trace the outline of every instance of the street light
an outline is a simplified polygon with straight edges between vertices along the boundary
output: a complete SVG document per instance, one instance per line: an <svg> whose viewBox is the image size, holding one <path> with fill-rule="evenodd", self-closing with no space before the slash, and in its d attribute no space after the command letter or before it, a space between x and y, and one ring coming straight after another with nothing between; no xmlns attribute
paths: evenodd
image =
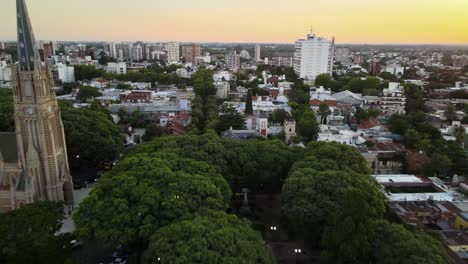
<svg viewBox="0 0 468 264"><path fill-rule="evenodd" d="M277 227L276 226L272 226L271 225L270 230L275 231L277 230Z"/></svg>
<svg viewBox="0 0 468 264"><path fill-rule="evenodd" d="M295 257L295 263L297 263L297 259L299 254L301 254L301 249L294 249Z"/></svg>

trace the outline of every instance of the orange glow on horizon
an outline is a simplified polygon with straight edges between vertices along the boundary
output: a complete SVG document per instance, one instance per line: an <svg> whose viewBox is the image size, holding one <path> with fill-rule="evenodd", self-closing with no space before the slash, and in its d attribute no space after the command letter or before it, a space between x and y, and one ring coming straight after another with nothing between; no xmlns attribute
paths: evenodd
<svg viewBox="0 0 468 264"><path fill-rule="evenodd" d="M264 42L293 43L296 39L305 37L312 25L318 35L326 37L336 36L337 43L351 43L450 44L468 44L468 0L415 0L411 1L403 0L384 1L374 0L291 0L287 1L273 0L196 0L174 0L170 1L138 0L82 0L78 2L69 0L43 0L37 1L27 0L35 34L37 39L91 41L95 40L110 41L126 40L200 42ZM16 40L15 0L1 0L0 5L2 16L0 27L0 40Z"/></svg>

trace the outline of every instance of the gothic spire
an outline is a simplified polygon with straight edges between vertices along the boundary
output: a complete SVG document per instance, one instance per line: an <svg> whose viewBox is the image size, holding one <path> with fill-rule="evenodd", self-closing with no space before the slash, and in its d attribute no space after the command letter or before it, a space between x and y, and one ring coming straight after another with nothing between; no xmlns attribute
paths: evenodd
<svg viewBox="0 0 468 264"><path fill-rule="evenodd" d="M17 48L18 46L18 58L21 71L22 70L28 71L29 70L33 70L35 64L40 64L40 58L39 53L29 17L26 5L25 0L16 0L17 8L17 19L18 41Z"/></svg>

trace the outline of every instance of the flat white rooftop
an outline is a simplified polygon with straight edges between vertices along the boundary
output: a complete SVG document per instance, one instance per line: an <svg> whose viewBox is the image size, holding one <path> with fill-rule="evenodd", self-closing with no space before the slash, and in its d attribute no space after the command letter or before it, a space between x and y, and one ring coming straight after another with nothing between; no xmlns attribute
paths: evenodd
<svg viewBox="0 0 468 264"><path fill-rule="evenodd" d="M373 175L379 183L421 183L425 182L420 178L414 175L400 174L397 174L393 175Z"/></svg>

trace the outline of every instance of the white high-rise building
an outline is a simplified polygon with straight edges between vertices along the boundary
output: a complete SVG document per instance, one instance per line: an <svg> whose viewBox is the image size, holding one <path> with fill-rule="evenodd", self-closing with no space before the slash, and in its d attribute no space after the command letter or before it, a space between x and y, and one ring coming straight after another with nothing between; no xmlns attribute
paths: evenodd
<svg viewBox="0 0 468 264"><path fill-rule="evenodd" d="M139 61L143 59L143 49L141 45L137 45L133 46L131 51L132 57L133 60L138 61Z"/></svg>
<svg viewBox="0 0 468 264"><path fill-rule="evenodd" d="M178 62L180 58L179 43L175 42L171 42L169 43L165 43L165 50L167 54L167 59L168 63Z"/></svg>
<svg viewBox="0 0 468 264"><path fill-rule="evenodd" d="M125 62L121 62L117 63L112 62L107 64L107 69L106 67L107 72L108 72L116 74L126 74L127 72L127 67Z"/></svg>
<svg viewBox="0 0 468 264"><path fill-rule="evenodd" d="M315 34L308 34L306 39L301 39L295 42L294 65L294 70L299 77L308 80L314 80L317 75L325 73L332 74L334 59L334 38L331 40L316 36Z"/></svg>
<svg viewBox="0 0 468 264"><path fill-rule="evenodd" d="M6 61L0 61L0 81L11 81L11 68L7 65Z"/></svg>
<svg viewBox="0 0 468 264"><path fill-rule="evenodd" d="M119 57L118 55L117 44L115 43L109 43L108 46L110 57L117 59Z"/></svg>
<svg viewBox="0 0 468 264"><path fill-rule="evenodd" d="M255 61L257 62L261 61L261 46L257 44L255 47Z"/></svg>
<svg viewBox="0 0 468 264"><path fill-rule="evenodd" d="M226 64L226 68L227 68L232 71L237 72L237 71L240 67L240 56L236 51L232 51L225 55Z"/></svg>
<svg viewBox="0 0 468 264"><path fill-rule="evenodd" d="M64 83L68 83L75 82L75 74L74 67L72 66L68 66L62 63L59 63L55 66L57 66L58 78L60 80Z"/></svg>

